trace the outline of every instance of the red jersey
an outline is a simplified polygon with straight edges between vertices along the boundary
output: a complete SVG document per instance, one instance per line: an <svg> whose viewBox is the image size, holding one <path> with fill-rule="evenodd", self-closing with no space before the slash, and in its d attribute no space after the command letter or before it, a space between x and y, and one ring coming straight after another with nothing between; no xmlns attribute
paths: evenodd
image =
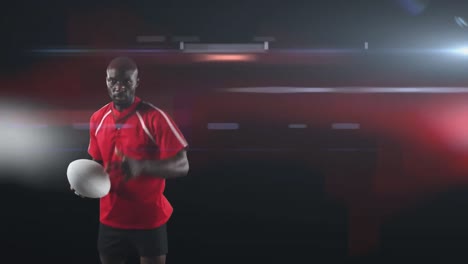
<svg viewBox="0 0 468 264"><path fill-rule="evenodd" d="M149 175L141 175L128 181L124 181L124 176L121 170L112 168L112 164L121 160L115 153L115 148L119 149L122 154L134 159L166 159L172 157L187 146L186 140L170 116L158 108L135 97L134 103L128 108L120 112L115 108L113 103L109 103L94 113L90 120L90 139L88 151L94 160L102 160L105 167L109 165L111 169L109 173L111 184L110 193L100 199L100 222L116 228L133 229L145 229L156 228L167 222L172 214L173 208L163 193L165 188L165 179Z"/></svg>

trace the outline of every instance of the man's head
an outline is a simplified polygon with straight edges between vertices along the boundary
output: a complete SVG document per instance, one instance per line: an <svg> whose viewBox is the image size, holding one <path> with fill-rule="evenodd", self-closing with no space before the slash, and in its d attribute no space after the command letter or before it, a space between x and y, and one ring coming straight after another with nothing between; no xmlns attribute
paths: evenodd
<svg viewBox="0 0 468 264"><path fill-rule="evenodd" d="M117 109L121 110L129 106L133 103L135 96L135 91L139 84L138 71L136 64L132 59L125 57L117 57L110 62L107 68L107 74L106 81L109 95L114 103Z"/></svg>

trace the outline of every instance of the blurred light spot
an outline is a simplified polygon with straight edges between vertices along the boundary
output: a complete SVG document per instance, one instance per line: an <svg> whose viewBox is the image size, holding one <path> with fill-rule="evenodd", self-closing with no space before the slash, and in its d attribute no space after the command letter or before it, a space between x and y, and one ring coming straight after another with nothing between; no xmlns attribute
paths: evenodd
<svg viewBox="0 0 468 264"><path fill-rule="evenodd" d="M468 120L468 106L457 103L453 103L430 113L427 113L425 117L428 123L434 131L438 131L439 139L447 143L450 148L457 150L468 151L468 122L465 121Z"/></svg>
<svg viewBox="0 0 468 264"><path fill-rule="evenodd" d="M288 127L292 129L300 129L307 128L307 125L305 124L289 124Z"/></svg>
<svg viewBox="0 0 468 264"><path fill-rule="evenodd" d="M456 16L455 15L454 19L457 25L461 27L462 28L468 27L468 25L465 20L462 17Z"/></svg>
<svg viewBox="0 0 468 264"><path fill-rule="evenodd" d="M57 181L56 176L60 175L52 170L58 165L66 163L67 155L62 154L60 149L74 141L62 132L64 131L49 125L54 122L51 117L41 115L40 111L43 107L36 107L34 103L22 101L14 101L10 99L0 103L0 181L5 180L13 181L30 186L52 186L51 182Z"/></svg>
<svg viewBox="0 0 468 264"><path fill-rule="evenodd" d="M3 129L7 128L16 129L33 129L42 128L46 128L49 126L46 124L33 124L19 123L16 121L14 122L8 123L8 122L0 124L0 128L4 127L3 128Z"/></svg>
<svg viewBox="0 0 468 264"><path fill-rule="evenodd" d="M173 42L200 42L200 37L198 36L175 36L171 38L172 43Z"/></svg>
<svg viewBox="0 0 468 264"><path fill-rule="evenodd" d="M90 128L90 124L88 123L75 123L73 125L72 123L72 127L75 129L80 130L89 130Z"/></svg>
<svg viewBox="0 0 468 264"><path fill-rule="evenodd" d="M454 49L453 52L457 54L464 55L466 55L464 56L468 55L468 47L461 47L463 48Z"/></svg>
<svg viewBox="0 0 468 264"><path fill-rule="evenodd" d="M143 35L141 36L137 36L137 42L142 43L149 43L158 42L162 42L166 41L166 37L165 36L151 35Z"/></svg>
<svg viewBox="0 0 468 264"><path fill-rule="evenodd" d="M71 125L73 129L79 130L89 130L90 128L90 124L88 123L74 123ZM118 128L122 129L123 128L133 128L134 126L130 124L117 124L115 125L102 125L101 128L112 128L110 129Z"/></svg>
<svg viewBox="0 0 468 264"><path fill-rule="evenodd" d="M226 43L228 44L222 43L186 43L184 47L184 52L197 53L242 53L261 52L265 52L264 44L260 43L242 43L236 44Z"/></svg>
<svg viewBox="0 0 468 264"><path fill-rule="evenodd" d="M241 62L254 61L256 60L256 56L251 54L205 54L203 55L198 55L194 57L194 60L200 62L210 62L214 61L225 62Z"/></svg>
<svg viewBox="0 0 468 264"><path fill-rule="evenodd" d="M331 129L342 130L347 130L360 129L360 124L358 123L333 123L331 127L333 128Z"/></svg>
<svg viewBox="0 0 468 264"><path fill-rule="evenodd" d="M264 147L266 148L222 148L223 151L230 152L240 152L244 151L249 152L266 152L279 151L277 152L286 151L290 151L297 150L294 148L271 148ZM191 151L200 152L212 152L210 151L218 152L221 150L218 148L191 148Z"/></svg>
<svg viewBox="0 0 468 264"><path fill-rule="evenodd" d="M331 93L335 92L339 90L339 88L331 88L309 87L244 87L242 88L230 88L224 89L222 90L226 92L243 93L295 93Z"/></svg>
<svg viewBox="0 0 468 264"><path fill-rule="evenodd" d="M207 128L211 130L235 130L239 129L239 124L237 123L208 123Z"/></svg>
<svg viewBox="0 0 468 264"><path fill-rule="evenodd" d="M220 91L238 93L256 93L281 94L304 93L424 93L434 93L438 94L453 93L468 93L468 87L244 87L240 88L232 88L220 89Z"/></svg>
<svg viewBox="0 0 468 264"><path fill-rule="evenodd" d="M57 54L107 54L130 53L156 53L167 52L171 50L165 49L80 49L52 48L50 49L35 49L29 50L30 53L41 54L52 54L50 55Z"/></svg>

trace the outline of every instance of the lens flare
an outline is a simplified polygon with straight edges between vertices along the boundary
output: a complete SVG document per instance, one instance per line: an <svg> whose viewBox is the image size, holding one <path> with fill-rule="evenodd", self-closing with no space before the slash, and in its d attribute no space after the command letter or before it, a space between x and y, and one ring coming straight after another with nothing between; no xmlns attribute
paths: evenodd
<svg viewBox="0 0 468 264"><path fill-rule="evenodd" d="M66 168L67 160L67 155L63 153L64 147L72 142L60 127L55 127L52 118L42 114L42 107L35 106L29 102L6 100L0 100L0 146L0 160L1 176L0 181L7 181L25 185L32 187L45 186L51 186L61 180L56 170L62 164Z"/></svg>

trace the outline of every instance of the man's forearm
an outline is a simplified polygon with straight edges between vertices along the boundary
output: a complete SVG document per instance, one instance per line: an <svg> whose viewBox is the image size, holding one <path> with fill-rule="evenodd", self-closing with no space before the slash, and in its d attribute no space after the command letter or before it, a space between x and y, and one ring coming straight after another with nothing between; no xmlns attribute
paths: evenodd
<svg viewBox="0 0 468 264"><path fill-rule="evenodd" d="M185 153L178 153L175 157L163 160L147 160L143 161L143 167L142 171L144 174L151 175L156 177L169 178L175 178L185 176L187 175L189 168L189 164L187 159Z"/></svg>

